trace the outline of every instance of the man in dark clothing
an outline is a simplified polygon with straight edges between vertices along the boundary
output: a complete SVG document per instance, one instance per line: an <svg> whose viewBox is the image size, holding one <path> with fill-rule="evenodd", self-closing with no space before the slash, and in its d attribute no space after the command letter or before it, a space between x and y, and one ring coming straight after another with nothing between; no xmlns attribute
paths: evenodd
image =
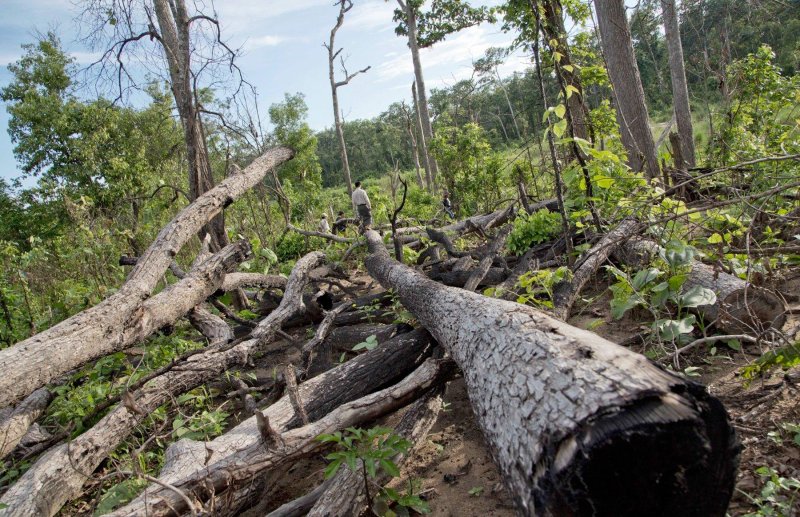
<svg viewBox="0 0 800 517"><path fill-rule="evenodd" d="M444 210L448 215L451 219L455 219L455 215L452 207L452 203L449 197L449 192L444 190L443 196L442 203Z"/></svg>
<svg viewBox="0 0 800 517"><path fill-rule="evenodd" d="M332 233L335 234L344 233L348 222L343 211L339 211L332 227Z"/></svg>

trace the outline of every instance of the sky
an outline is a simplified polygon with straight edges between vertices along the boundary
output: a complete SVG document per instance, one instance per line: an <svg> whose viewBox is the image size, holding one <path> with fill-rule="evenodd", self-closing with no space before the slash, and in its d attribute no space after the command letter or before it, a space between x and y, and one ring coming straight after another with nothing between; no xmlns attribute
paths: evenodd
<svg viewBox="0 0 800 517"><path fill-rule="evenodd" d="M285 93L303 92L307 100L309 125L316 131L333 125L333 117L326 50L321 44L327 41L338 12L333 0L217 0L214 4L221 22L223 39L232 47L243 50L238 62L246 79L256 87L260 111L265 118L269 105L283 100ZM350 84L339 89L340 106L346 120L373 117L385 110L392 102L410 98L413 69L406 38L394 35L393 11L396 3L383 0L356 0L336 38L336 47L342 47L349 71L371 66L369 71L353 79ZM7 85L13 78L5 65L16 61L22 54L21 44L35 42L38 34L52 30L58 34L64 47L75 59L78 66L85 67L97 59L98 53L81 42L82 33L77 18L82 3L78 0L0 0L0 87ZM420 54L427 90L451 85L472 75L472 61L481 57L488 47L507 45L514 36L502 32L498 25L483 24L460 32ZM5 104L0 101L0 177L13 178L20 175L12 152L13 146L7 133L8 117ZM522 53L510 57L500 71L504 75L527 68L529 61ZM198 4L210 5L210 0L196 0Z"/></svg>

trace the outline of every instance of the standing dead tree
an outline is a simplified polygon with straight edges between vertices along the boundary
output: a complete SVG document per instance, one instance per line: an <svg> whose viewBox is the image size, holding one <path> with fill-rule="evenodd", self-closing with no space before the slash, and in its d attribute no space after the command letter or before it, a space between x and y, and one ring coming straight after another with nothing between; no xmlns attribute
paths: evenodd
<svg viewBox="0 0 800 517"><path fill-rule="evenodd" d="M327 50L328 56L329 78L331 89L336 134L339 143L342 166L349 194L352 195L353 190L348 158L342 123L338 97L338 88L347 85L357 75L368 71L372 66L367 67L350 74L346 68L344 58L339 56L344 48L335 49L335 37L337 32L343 24L345 15L353 6L352 0L338 0L339 10L336 23L331 31L328 43L322 43ZM345 77L344 79L337 81L335 75L335 62L337 57L340 57L340 64Z"/></svg>
<svg viewBox="0 0 800 517"><path fill-rule="evenodd" d="M661 0L663 22L668 50L670 71L672 87L674 113L680 137L680 149L683 160L689 168L695 167L695 154L693 128L692 124L688 90L676 5L675 0Z"/></svg>
<svg viewBox="0 0 800 517"><path fill-rule="evenodd" d="M366 260L367 271L385 287L394 289L403 303L448 351L463 372L474 412L521 515L610 514L618 515L681 514L724 515L734 485L739 446L723 406L699 386L656 367L645 358L600 337L557 320L536 309L436 284L425 276L392 260L376 231L366 233L370 253Z"/></svg>
<svg viewBox="0 0 800 517"><path fill-rule="evenodd" d="M256 160L241 173L226 179L182 210L159 234L151 245L139 259L125 282L117 292L99 304L69 318L49 329L0 351L0 371L5 372L0 381L0 407L4 407L27 395L63 374L92 360L125 348L146 337L162 325L173 322L165 320L169 313L176 319L200 303L217 289L236 261L216 260L196 276L190 275L155 297L148 299L179 251L207 222L262 179L270 169L290 159L294 153L286 148L274 148Z"/></svg>

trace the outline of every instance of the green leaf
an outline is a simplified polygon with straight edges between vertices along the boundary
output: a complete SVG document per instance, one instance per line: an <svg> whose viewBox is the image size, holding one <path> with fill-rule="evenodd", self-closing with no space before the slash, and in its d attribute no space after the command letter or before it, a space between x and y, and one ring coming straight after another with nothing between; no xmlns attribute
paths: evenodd
<svg viewBox="0 0 800 517"><path fill-rule="evenodd" d="M713 233L712 235L708 237L707 242L710 244L715 244L722 243L723 241L723 236L718 233Z"/></svg>
<svg viewBox="0 0 800 517"><path fill-rule="evenodd" d="M566 111L566 108L564 104L560 104L556 106L555 105L554 112L557 117L563 119L565 115Z"/></svg>
<svg viewBox="0 0 800 517"><path fill-rule="evenodd" d="M380 462L381 467L389 476L393 477L397 477L401 474L398 468L391 460L381 459Z"/></svg>
<svg viewBox="0 0 800 517"><path fill-rule="evenodd" d="M610 177L600 176L593 179L594 184L598 187L602 189L610 189L615 183L615 179Z"/></svg>
<svg viewBox="0 0 800 517"><path fill-rule="evenodd" d="M690 315L679 320L665 319L660 319L653 323L653 328L659 332L661 338L665 340L674 340L683 334L687 334L693 331L693 327L696 320L695 315Z"/></svg>
<svg viewBox="0 0 800 517"><path fill-rule="evenodd" d="M661 270L654 268L647 268L649 269L642 270L637 273L632 280L632 285L634 289L638 291L657 278L662 274Z"/></svg>
<svg viewBox="0 0 800 517"><path fill-rule="evenodd" d="M560 120L560 121L553 125L552 129L554 134L559 138L565 133L567 126L567 121L564 119Z"/></svg>
<svg viewBox="0 0 800 517"><path fill-rule="evenodd" d="M697 285L691 287L688 291L682 294L680 298L680 302L683 307L693 308L705 305L713 305L717 299L716 294L710 289Z"/></svg>
<svg viewBox="0 0 800 517"><path fill-rule="evenodd" d="M737 351L741 351L742 346L741 345L740 341L736 339L733 339L726 341L726 345L733 350Z"/></svg>
<svg viewBox="0 0 800 517"><path fill-rule="evenodd" d="M324 472L324 479L328 479L334 475L338 470L341 465L342 461L341 459L329 463Z"/></svg>

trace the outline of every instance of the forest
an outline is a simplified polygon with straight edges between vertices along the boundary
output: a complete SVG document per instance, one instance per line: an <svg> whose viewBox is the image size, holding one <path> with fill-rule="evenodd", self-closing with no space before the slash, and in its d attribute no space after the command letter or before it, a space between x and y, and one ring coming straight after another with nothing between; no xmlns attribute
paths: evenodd
<svg viewBox="0 0 800 517"><path fill-rule="evenodd" d="M386 91L383 111L371 118L346 118L350 83L370 83L375 71L341 42L363 0L332 0L324 5L326 71L332 124L321 131L311 128L306 93L291 91L278 98L262 97L240 67L241 50L230 45L224 19L210 0L88 0L75 3L76 23L87 29L98 58L86 67L69 54L57 29L17 42L21 52L0 90L18 170L0 172L0 516L166 515L331 516L800 516L800 2L796 0L392 0L382 37L401 39L414 72ZM469 76L438 87L425 87L427 52L482 24L508 36L509 45L489 47L473 60ZM503 73L511 55L524 55L526 69Z"/></svg>

